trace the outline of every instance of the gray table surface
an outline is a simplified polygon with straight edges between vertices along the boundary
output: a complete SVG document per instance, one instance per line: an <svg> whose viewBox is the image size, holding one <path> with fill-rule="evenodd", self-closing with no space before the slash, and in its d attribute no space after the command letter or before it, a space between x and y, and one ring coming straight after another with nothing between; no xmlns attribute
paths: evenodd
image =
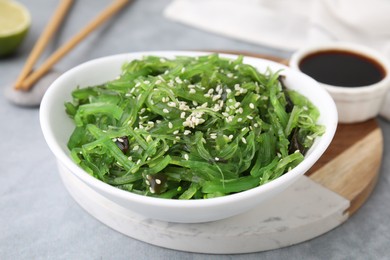
<svg viewBox="0 0 390 260"><path fill-rule="evenodd" d="M237 255L211 255L182 252L158 247L125 236L109 228L86 213L70 196L65 189L58 175L55 160L44 141L39 124L39 109L27 109L14 106L0 95L0 250L0 259L232 259L390 259L390 123L379 118L379 123L384 135L384 152L379 181L372 195L362 208L345 223L332 231L312 240L290 247L265 252ZM162 13L170 0L155 0L143 1L139 0L130 5L112 20L91 35L61 61L57 64L56 69L64 71L87 60L103 56L127 52L147 50L178 50L217 49L250 51L288 58L291 53L283 52L222 37L198 30L167 20ZM17 55L6 59L0 59L0 85L2 93L6 85L15 80L34 43L37 39L59 1L38 0L32 1L20 0L30 9L33 21L32 27L27 39ZM83 0L75 3L64 25L52 41L44 55L45 57L76 32L97 13L111 2L107 0L103 1Z"/></svg>

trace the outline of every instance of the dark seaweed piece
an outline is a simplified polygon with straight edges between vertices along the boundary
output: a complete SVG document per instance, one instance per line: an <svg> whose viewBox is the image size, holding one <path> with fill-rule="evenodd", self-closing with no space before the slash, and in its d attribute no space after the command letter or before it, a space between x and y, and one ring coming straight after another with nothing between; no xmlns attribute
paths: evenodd
<svg viewBox="0 0 390 260"><path fill-rule="evenodd" d="M289 149L289 153L291 154L295 152L297 150L301 152L303 156L304 155L305 155L307 151L307 147L304 146L299 137L299 128L295 128L291 134L290 133L289 142L290 140Z"/></svg>
<svg viewBox="0 0 390 260"><path fill-rule="evenodd" d="M294 104L290 97L288 93L287 88L284 81L285 80L285 76L281 75L279 75L278 80L280 83L282 87L282 89L285 95L286 101L287 103L285 109L286 107L286 112L290 113L292 110L294 106Z"/></svg>
<svg viewBox="0 0 390 260"><path fill-rule="evenodd" d="M129 148L129 141L127 136L122 136L124 137L120 137L116 139L115 143L121 151L125 154L126 154Z"/></svg>

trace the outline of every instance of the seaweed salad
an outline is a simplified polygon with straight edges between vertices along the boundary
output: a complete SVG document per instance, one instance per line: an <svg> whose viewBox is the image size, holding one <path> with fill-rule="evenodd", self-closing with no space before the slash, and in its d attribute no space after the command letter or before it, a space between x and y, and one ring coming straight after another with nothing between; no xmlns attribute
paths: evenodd
<svg viewBox="0 0 390 260"><path fill-rule="evenodd" d="M316 123L319 116L317 108L304 96L284 86L281 72L266 71L261 73L251 65L243 63L244 58L240 56L235 59L224 58L216 54L195 57L179 56L171 59L154 56L148 56L125 63L120 74L117 78L103 84L75 89L72 93L72 101L65 103L66 112L75 123L75 128L68 141L72 159L89 174L106 183L121 189L138 194L162 198L179 199L203 199L217 197L244 191L272 181L290 170L300 163L316 138L324 133L324 127Z"/></svg>

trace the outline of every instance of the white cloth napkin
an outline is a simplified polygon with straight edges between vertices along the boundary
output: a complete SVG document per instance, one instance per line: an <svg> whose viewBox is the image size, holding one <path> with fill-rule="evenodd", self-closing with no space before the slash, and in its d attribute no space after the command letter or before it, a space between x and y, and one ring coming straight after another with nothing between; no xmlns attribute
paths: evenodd
<svg viewBox="0 0 390 260"><path fill-rule="evenodd" d="M352 41L372 47L380 51L390 58L390 0L384 0L265 0L174 0L164 11L165 17L205 30L242 40L285 50L292 51L311 43L329 41Z"/></svg>
<svg viewBox="0 0 390 260"><path fill-rule="evenodd" d="M174 0L164 11L165 17L201 29L248 42L267 46L287 51L294 51L306 45L335 41L347 41L362 44L377 50L390 59L390 0L264 0ZM390 92L387 103L382 111L382 115L390 120Z"/></svg>

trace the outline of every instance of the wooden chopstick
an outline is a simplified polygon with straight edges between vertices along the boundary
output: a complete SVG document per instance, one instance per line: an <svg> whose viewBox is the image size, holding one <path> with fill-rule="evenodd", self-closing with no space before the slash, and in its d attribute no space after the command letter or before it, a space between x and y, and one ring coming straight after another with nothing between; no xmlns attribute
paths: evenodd
<svg viewBox="0 0 390 260"><path fill-rule="evenodd" d="M62 22L66 14L73 2L73 0L62 0L42 33L33 48L23 68L14 85L14 89L20 89L23 81L28 75L31 71L34 65L35 64L45 48L55 32L56 32L59 26Z"/></svg>
<svg viewBox="0 0 390 260"><path fill-rule="evenodd" d="M55 64L89 34L118 11L125 5L130 1L128 0L117 0L102 12L93 20L73 37L56 51L43 63L41 67L31 74L22 82L21 87L22 90L29 90L37 80L38 80L46 73L51 69L54 64Z"/></svg>

